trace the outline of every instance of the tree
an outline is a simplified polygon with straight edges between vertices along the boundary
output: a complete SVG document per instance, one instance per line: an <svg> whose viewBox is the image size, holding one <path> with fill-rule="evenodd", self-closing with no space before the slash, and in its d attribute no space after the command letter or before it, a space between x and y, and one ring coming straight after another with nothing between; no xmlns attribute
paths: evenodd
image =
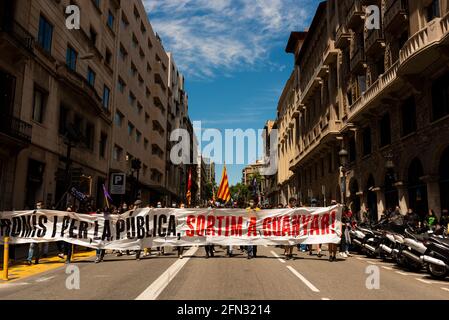
<svg viewBox="0 0 449 320"><path fill-rule="evenodd" d="M239 206L241 207L245 206L248 201L250 196L250 192L249 187L241 183L237 183L237 184L230 187L230 191L231 195L234 201L237 201Z"/></svg>

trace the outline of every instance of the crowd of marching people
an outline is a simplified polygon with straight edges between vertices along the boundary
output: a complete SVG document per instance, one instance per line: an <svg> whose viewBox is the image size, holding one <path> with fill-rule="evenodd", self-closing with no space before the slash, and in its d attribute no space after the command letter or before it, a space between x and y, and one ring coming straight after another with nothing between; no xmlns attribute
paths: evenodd
<svg viewBox="0 0 449 320"><path fill-rule="evenodd" d="M354 215L349 208L345 207L342 216L342 224L341 241L339 245L331 243L327 244L328 254L328 260L332 262L337 260L337 253L339 248L341 258L347 258L350 256L351 240L349 233L357 224L364 223L376 223L370 214L369 209L359 214ZM444 209L439 219L436 215L433 210L429 210L427 216L423 219L410 208L407 213L403 218L411 226L433 229L438 231L443 226L448 226L449 222L449 215L447 210ZM141 208L142 204L142 200L137 200L132 204L123 203L119 206L111 206L106 208L94 210L92 207L78 208L69 205L65 211L94 215L97 214L122 214L128 211ZM25 264L32 265L34 258L34 264L38 264L41 257L46 257L48 254L49 243L31 243L28 252ZM70 263L73 251L74 245L63 241L58 241L56 245L58 257L65 260L66 263ZM143 257L147 257L151 256L152 248L145 248L144 250L118 250L111 252L118 257L125 255L134 256L136 260L141 260L143 251ZM296 247L298 252L302 252L312 256L315 249L317 258L323 257L322 244L316 245L310 245L298 244ZM249 260L257 257L257 245L239 246L240 253L246 255ZM391 209L384 212L381 219L394 219L401 216L400 208L396 206L395 210ZM272 209L272 207L263 207L255 202L254 200L250 200L246 210L257 214L257 210ZM204 245L205 253L205 258L211 258L215 256L216 250L214 244ZM293 252L296 246L290 245L283 245L284 255L287 260L293 259ZM296 198L290 198L287 205L278 205L277 208L297 208L298 204ZM96 253L96 263L102 262L107 251L98 249ZM179 259L183 258L184 247L180 246L174 249ZM226 253L228 257L234 257L233 246L226 247ZM157 255L165 255L166 248L162 247L156 247ZM210 200L207 207L210 209L219 207L221 205ZM156 206L147 206L150 208L163 208L162 202L157 202ZM44 209L43 202L39 201L36 205L36 209ZM172 208L185 208L184 204L177 205L173 203ZM312 201L311 207L316 207L317 203ZM238 208L239 206L235 203L230 208ZM337 201L332 201L330 205L337 205Z"/></svg>

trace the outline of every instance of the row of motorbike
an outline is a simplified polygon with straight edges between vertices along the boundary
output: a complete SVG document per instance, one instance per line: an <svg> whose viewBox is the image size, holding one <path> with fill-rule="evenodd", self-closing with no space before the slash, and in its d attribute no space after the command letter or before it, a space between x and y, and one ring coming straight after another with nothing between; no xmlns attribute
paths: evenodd
<svg viewBox="0 0 449 320"><path fill-rule="evenodd" d="M349 234L351 238L351 242L355 250L372 258L378 258L395 262L401 267L417 272L426 269L431 276L441 279L446 277L449 273L449 239L446 228L441 228L435 231L413 227L409 224L405 223L403 218L393 220L389 219L385 219L375 224L362 224L358 226L351 227Z"/></svg>

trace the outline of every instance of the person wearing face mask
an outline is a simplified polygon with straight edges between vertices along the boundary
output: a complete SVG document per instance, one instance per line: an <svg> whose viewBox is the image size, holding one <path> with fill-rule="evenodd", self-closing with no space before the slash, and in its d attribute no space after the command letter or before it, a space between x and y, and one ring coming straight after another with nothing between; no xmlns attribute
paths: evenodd
<svg viewBox="0 0 449 320"><path fill-rule="evenodd" d="M142 202L141 200L136 200L134 204L134 210L137 210L141 208ZM138 249L140 250L136 250L135 253L136 253L135 257L137 261L140 261L141 258L141 254L142 250Z"/></svg>
<svg viewBox="0 0 449 320"><path fill-rule="evenodd" d="M26 261L26 263L31 266L33 257L35 258L35 264L38 264L40 259L41 251L43 251L43 245L45 244L41 243L34 242L30 244ZM44 209L42 201L38 201L36 204L36 210L39 210Z"/></svg>
<svg viewBox="0 0 449 320"><path fill-rule="evenodd" d="M120 215L123 214L128 211L128 207L126 202L122 204L118 211L119 216ZM120 250L116 255L118 257L122 256L123 255L123 251ZM125 251L128 256L129 254L129 250L127 250Z"/></svg>

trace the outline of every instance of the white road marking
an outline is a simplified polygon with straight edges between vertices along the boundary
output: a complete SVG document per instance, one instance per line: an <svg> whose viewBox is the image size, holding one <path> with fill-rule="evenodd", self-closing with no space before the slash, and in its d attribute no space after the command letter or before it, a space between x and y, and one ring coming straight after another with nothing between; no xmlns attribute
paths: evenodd
<svg viewBox="0 0 449 320"><path fill-rule="evenodd" d="M449 288L441 287L442 290L449 291Z"/></svg>
<svg viewBox="0 0 449 320"><path fill-rule="evenodd" d="M404 276L409 276L410 274L399 271L394 271L397 273Z"/></svg>
<svg viewBox="0 0 449 320"><path fill-rule="evenodd" d="M174 263L157 279L143 292L135 300L156 300L157 298L175 277L184 266L196 252L198 249L198 247L191 247L185 254L183 259L179 259Z"/></svg>
<svg viewBox="0 0 449 320"><path fill-rule="evenodd" d="M379 264L371 261L367 261L368 264L377 265Z"/></svg>
<svg viewBox="0 0 449 320"><path fill-rule="evenodd" d="M41 283L39 282L45 282L50 280L56 277L57 276L51 276L49 277L44 277L36 279L35 282Z"/></svg>
<svg viewBox="0 0 449 320"><path fill-rule="evenodd" d="M388 270L395 270L393 268L385 266L381 266L381 268Z"/></svg>
<svg viewBox="0 0 449 320"><path fill-rule="evenodd" d="M330 300L332 299L329 298L321 298L321 300L327 300L325 301Z"/></svg>
<svg viewBox="0 0 449 320"><path fill-rule="evenodd" d="M272 256L275 256L281 263L285 263L287 262L283 259L273 251L270 252L274 255Z"/></svg>
<svg viewBox="0 0 449 320"><path fill-rule="evenodd" d="M289 266L286 267L296 276L307 286L314 292L320 292L313 284L306 279L303 275L296 271L293 267Z"/></svg>
<svg viewBox="0 0 449 320"><path fill-rule="evenodd" d="M356 257L356 259L363 261L367 260L365 259L360 257Z"/></svg>
<svg viewBox="0 0 449 320"><path fill-rule="evenodd" d="M424 283L428 284L432 284L433 282L432 281L428 281L423 279L418 278L414 278L417 280Z"/></svg>

